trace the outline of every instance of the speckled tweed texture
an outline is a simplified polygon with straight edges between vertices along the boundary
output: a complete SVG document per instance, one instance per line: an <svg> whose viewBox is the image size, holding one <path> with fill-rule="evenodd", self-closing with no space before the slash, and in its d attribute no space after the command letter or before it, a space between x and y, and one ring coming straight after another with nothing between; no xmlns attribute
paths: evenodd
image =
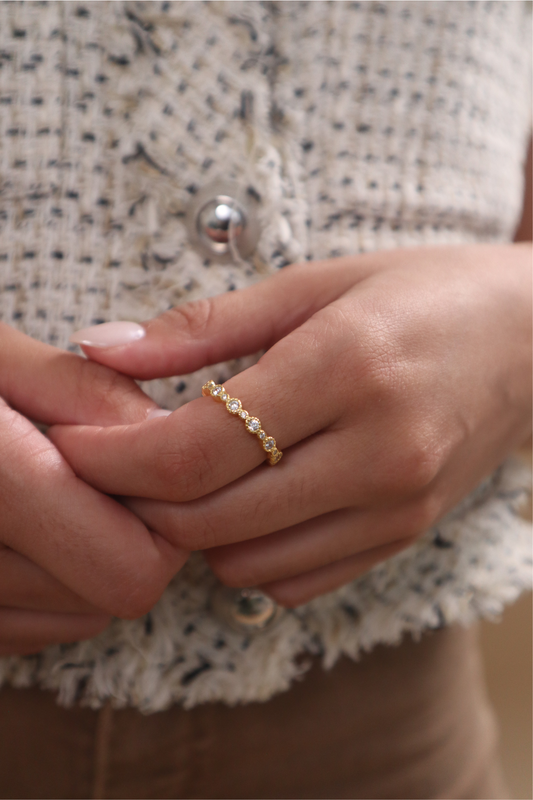
<svg viewBox="0 0 533 800"><path fill-rule="evenodd" d="M530 14L522 2L149 2L0 2L0 318L39 339L66 349L70 332L80 327L114 319L144 320L185 301L247 286L291 262L402 246L511 240L521 205L523 156L529 130ZM47 648L40 656L0 659L0 682L59 689L60 702L99 705L110 696L115 706L135 705L145 712L215 700L231 703L265 700L286 688L305 668L297 654L320 653L328 667L343 653L353 657L379 643L397 643L404 634L496 614L532 583L529 529L516 513L528 479L517 464L508 463L418 543L341 589L288 613L277 627L252 639L226 629L208 609L215 579L199 556L192 557L145 619L116 622L94 641ZM259 201L261 237L251 258L229 265L205 258L190 245L185 225L186 206L194 194L215 179L232 180ZM243 359L194 374L142 384L158 403L172 409L198 396L203 382L212 375L222 382L254 360Z"/></svg>

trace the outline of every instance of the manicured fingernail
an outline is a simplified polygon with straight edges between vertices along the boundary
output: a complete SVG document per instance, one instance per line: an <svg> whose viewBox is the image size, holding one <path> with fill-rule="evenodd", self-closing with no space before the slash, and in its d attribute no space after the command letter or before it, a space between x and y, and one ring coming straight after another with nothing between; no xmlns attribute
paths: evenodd
<svg viewBox="0 0 533 800"><path fill-rule="evenodd" d="M147 420L150 420L159 417L167 416L171 414L172 412L168 410L164 409L160 409L156 408L158 409L153 409L149 412L147 416Z"/></svg>
<svg viewBox="0 0 533 800"><path fill-rule="evenodd" d="M97 325L82 329L73 333L70 337L70 341L73 343L94 347L104 348L128 344L143 338L146 334L145 329L140 325L134 322L128 321L118 321Z"/></svg>

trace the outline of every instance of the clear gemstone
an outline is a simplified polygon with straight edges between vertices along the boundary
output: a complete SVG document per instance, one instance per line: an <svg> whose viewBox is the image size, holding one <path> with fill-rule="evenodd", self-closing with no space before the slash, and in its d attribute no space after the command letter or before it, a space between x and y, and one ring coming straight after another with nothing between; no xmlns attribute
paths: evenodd
<svg viewBox="0 0 533 800"><path fill-rule="evenodd" d="M255 418L256 417L252 417L248 419L247 418L246 425L247 429L251 432L254 433L261 429L261 425L259 419Z"/></svg>
<svg viewBox="0 0 533 800"><path fill-rule="evenodd" d="M211 392L213 396L218 396L222 391L222 387L220 386L215 386L212 390L212 392Z"/></svg>
<svg viewBox="0 0 533 800"><path fill-rule="evenodd" d="M259 439L264 440L266 437L266 435L265 431L261 430L260 430L257 435L258 435Z"/></svg>
<svg viewBox="0 0 533 800"><path fill-rule="evenodd" d="M239 413L239 416L244 419L248 416L247 412L243 410L242 409Z"/></svg>
<svg viewBox="0 0 533 800"><path fill-rule="evenodd" d="M239 400L235 399L231 399L228 403L228 410L232 412L232 413L236 413L239 409L240 408L240 404Z"/></svg>
<svg viewBox="0 0 533 800"><path fill-rule="evenodd" d="M227 401L228 397L228 396L224 391L220 396L221 400L226 401Z"/></svg>
<svg viewBox="0 0 533 800"><path fill-rule="evenodd" d="M268 451L273 449L274 447L275 449L276 444L275 440L271 437L268 437L263 443L264 449Z"/></svg>

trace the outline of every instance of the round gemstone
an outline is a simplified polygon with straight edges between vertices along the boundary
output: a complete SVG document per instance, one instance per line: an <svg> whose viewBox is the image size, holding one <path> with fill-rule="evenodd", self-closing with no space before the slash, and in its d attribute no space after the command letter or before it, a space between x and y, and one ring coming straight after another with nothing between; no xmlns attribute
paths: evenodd
<svg viewBox="0 0 533 800"><path fill-rule="evenodd" d="M220 396L221 400L225 402L228 398L228 396L224 391Z"/></svg>
<svg viewBox="0 0 533 800"><path fill-rule="evenodd" d="M240 407L240 401L237 399L231 399L227 402L227 406L228 410L232 413L236 413L239 411Z"/></svg>
<svg viewBox="0 0 533 800"><path fill-rule="evenodd" d="M265 450L269 451L275 448L276 447L276 443L274 439L272 437L268 437L263 443L263 446Z"/></svg>
<svg viewBox="0 0 533 800"><path fill-rule="evenodd" d="M248 416L247 412L243 410L242 409L239 413L239 416L244 419Z"/></svg>
<svg viewBox="0 0 533 800"><path fill-rule="evenodd" d="M266 434L265 431L261 430L259 430L257 434L260 440L264 440L266 438Z"/></svg>
<svg viewBox="0 0 533 800"><path fill-rule="evenodd" d="M259 419L251 417L246 420L246 427L250 432L255 433L260 430L261 426Z"/></svg>
<svg viewBox="0 0 533 800"><path fill-rule="evenodd" d="M218 385L214 385L216 386L211 390L211 394L214 396L218 396L223 390L223 387Z"/></svg>

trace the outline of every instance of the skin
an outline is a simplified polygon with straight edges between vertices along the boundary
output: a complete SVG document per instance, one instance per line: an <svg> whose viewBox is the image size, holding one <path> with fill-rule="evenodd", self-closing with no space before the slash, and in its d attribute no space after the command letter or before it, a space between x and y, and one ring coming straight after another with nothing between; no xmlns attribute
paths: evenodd
<svg viewBox="0 0 533 800"><path fill-rule="evenodd" d="M125 507L81 481L55 447L28 419L46 423L115 425L141 422L156 405L139 390L135 383L111 370L36 341L0 323L0 423L0 647L0 655L35 653L50 644L91 638L109 624L111 614L134 618L148 610L189 555L152 532Z"/></svg>
<svg viewBox="0 0 533 800"><path fill-rule="evenodd" d="M216 520L221 511L220 496L258 475L258 485L243 505L253 525L278 510L277 488L265 483L297 466L304 445L293 441L311 398L324 404L323 387L330 383L331 363L326 363L326 379L319 375L297 403L299 358L293 376L279 373L285 389L281 407L265 401L265 388L238 376L230 383L286 451L285 459L273 469L259 465L261 449L230 415L208 398L191 404L177 415L181 429L176 440L174 419L145 421L154 404L132 382L110 370L36 342L0 323L0 413L0 655L36 653L48 644L91 638L109 623L110 614L131 619L149 610L188 554L174 544L177 527L202 518L197 501L175 505L124 498L133 509L158 519L169 539L150 531L122 507L81 480L53 446L25 418L53 423L109 426L142 423L142 448L153 457L140 483L151 485L154 468L168 481L170 464L181 492L206 492L204 522L179 531L195 547L202 529L206 545L225 533ZM468 258L457 261L458 250L424 251L424 265L446 269L480 260L467 285L480 287L478 303L467 302L457 320L457 298L448 292L451 328L427 317L420 344L443 342L440 354L445 376L451 358L459 361L449 381L432 365L444 395L463 389L467 402L459 407L466 421L481 387L480 418L488 423L464 428L466 459L456 474L466 476L456 494L464 494L491 465L512 450L525 428L523 408L529 405L530 340L529 277L530 253L510 247L470 250ZM145 325L148 335L139 347L87 352L91 356L132 375L150 375L147 365L152 358L156 376L179 364L181 373L225 358L229 352L253 351L281 339L342 294L349 270L357 283L384 269L401 267L402 259L393 252L323 263L327 281L315 264L315 279L294 282L299 302L291 302L292 278L299 267L282 273L277 284L266 283L264 295L243 294L244 304L234 294L216 301L185 306ZM369 532L364 515L340 509L253 539L247 528L242 542L219 545L203 551L214 569L227 584L252 584L257 580L280 601L290 606L341 584L412 541L413 531L430 518L438 484L445 494L446 480L426 482L406 505L388 530L379 524ZM383 486L395 478L422 477L428 460L408 448L400 452L399 467L380 473ZM360 431L387 399L387 382L378 380L374 403L362 404L359 382L347 397L360 411ZM516 239L531 241L531 149L530 145L524 211ZM428 397L415 396L418 409L424 411L435 396L434 423L446 402L427 380ZM485 330L495 303L487 338L473 359L465 329ZM379 430L374 447L380 469L380 445L390 454L398 431ZM388 402L401 419L401 397L413 383L399 381ZM202 478L198 452L217 454L211 477L204 457L207 480ZM305 489L306 452L290 503ZM227 473L228 483L209 494L209 482ZM410 360L421 368L421 390L430 364L415 356ZM380 325L366 327L372 316L355 320L371 338ZM441 298L444 317L447 309L441 292L449 274L428 299ZM367 460L354 475L353 491L369 468ZM451 431L461 429L460 420L451 403ZM331 462L314 460L315 465L337 469L337 452ZM69 448L67 429L52 431ZM458 282L458 296L466 301L470 295ZM314 433L307 444L324 440L325 436ZM408 470L409 453L420 471ZM391 317L403 331L401 313ZM380 506L383 518L388 508L386 496ZM348 375L344 370L341 392L345 392ZM484 449L490 460L480 468ZM317 558L321 566L304 571ZM317 480L317 495L327 494ZM373 358L365 372L371 378ZM450 349L443 341L451 332ZM391 302L389 286L383 300ZM485 314L479 306L488 300ZM413 308L407 303L407 321Z"/></svg>
<svg viewBox="0 0 533 800"><path fill-rule="evenodd" d="M147 379L191 371L266 348L260 362L226 382L226 390L256 416L286 455L275 468L264 465L265 453L241 423L210 398L198 398L167 417L128 425L55 425L48 434L80 479L101 492L123 496L123 502L145 525L180 550L202 550L216 575L229 586L260 586L282 604L292 607L336 588L408 545L456 504L531 434L531 246L516 245L402 249L293 266L249 289L178 307L145 325L146 337L130 345L103 349L85 348L89 357L133 377Z"/></svg>

